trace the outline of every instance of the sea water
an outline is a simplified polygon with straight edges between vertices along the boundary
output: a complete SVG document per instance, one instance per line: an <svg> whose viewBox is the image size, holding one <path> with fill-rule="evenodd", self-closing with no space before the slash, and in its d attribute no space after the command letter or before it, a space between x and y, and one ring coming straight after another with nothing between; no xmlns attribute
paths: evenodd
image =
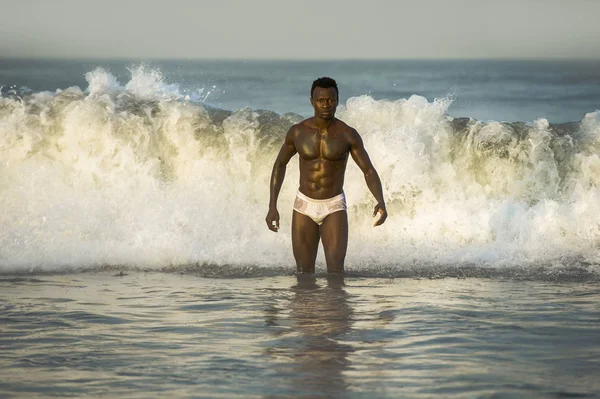
<svg viewBox="0 0 600 399"><path fill-rule="evenodd" d="M2 60L0 70L0 397L94 396L117 397L427 397L598 397L600 368L600 188L600 63L593 61L340 61L318 62L178 61L151 62ZM271 167L287 128L311 114L308 100L312 79L326 75L338 79L340 90L338 117L358 130L381 178L390 217L382 227L372 228L373 199L358 168L349 161L345 187L349 207L350 241L344 278L326 277L323 253L318 254L316 279L296 278L290 236L291 209L298 181L297 158L290 163L279 201L282 229L275 235L265 225Z"/></svg>
<svg viewBox="0 0 600 399"><path fill-rule="evenodd" d="M362 278L299 280L292 276L222 279L175 273L131 272L125 276L97 273L3 277L0 282L2 332L0 357L2 397L70 397L319 398L596 398L600 392L598 327L600 292L597 282L518 281L510 279L416 279Z"/></svg>

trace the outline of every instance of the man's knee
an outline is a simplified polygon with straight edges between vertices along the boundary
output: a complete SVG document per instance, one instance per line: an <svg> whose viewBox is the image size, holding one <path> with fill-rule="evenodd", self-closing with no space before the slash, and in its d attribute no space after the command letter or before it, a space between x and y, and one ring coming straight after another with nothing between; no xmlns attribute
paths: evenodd
<svg viewBox="0 0 600 399"><path fill-rule="evenodd" d="M336 263L343 262L345 256L346 250L343 245L332 245L332 243L328 243L328 245L323 245L323 251L326 259L328 263Z"/></svg>
<svg viewBox="0 0 600 399"><path fill-rule="evenodd" d="M335 248L325 251L325 255L327 266L328 272L343 272L345 256L345 250L341 250L341 248Z"/></svg>

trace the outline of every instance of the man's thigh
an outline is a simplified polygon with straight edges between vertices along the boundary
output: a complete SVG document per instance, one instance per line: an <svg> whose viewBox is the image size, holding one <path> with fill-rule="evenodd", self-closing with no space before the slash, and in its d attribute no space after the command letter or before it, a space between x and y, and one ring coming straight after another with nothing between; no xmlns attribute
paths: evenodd
<svg viewBox="0 0 600 399"><path fill-rule="evenodd" d="M296 211L293 211L292 222L292 240L294 256L298 266L302 272L309 272L314 273L314 266L316 258L320 236L319 227L311 218Z"/></svg>
<svg viewBox="0 0 600 399"><path fill-rule="evenodd" d="M339 264L343 265L344 260L346 253L348 241L348 226L347 211L337 211L327 216L320 228L321 238L324 250L328 263Z"/></svg>

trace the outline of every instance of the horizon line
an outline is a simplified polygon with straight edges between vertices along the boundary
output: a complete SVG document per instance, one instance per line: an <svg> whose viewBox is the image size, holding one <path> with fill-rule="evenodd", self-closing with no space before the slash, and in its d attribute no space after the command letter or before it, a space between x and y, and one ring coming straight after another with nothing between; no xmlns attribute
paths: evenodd
<svg viewBox="0 0 600 399"><path fill-rule="evenodd" d="M374 57L370 58L360 57L316 58L264 58L254 57L250 58L232 57L122 57L118 56L114 57L51 57L19 56L0 56L0 61L18 60L19 61L138 61L142 62L165 61L226 61L249 62L306 62L365 61L475 61L600 61L600 57L581 57L577 58L555 57L488 57L476 58L464 57L450 58L418 57L413 58L401 57Z"/></svg>

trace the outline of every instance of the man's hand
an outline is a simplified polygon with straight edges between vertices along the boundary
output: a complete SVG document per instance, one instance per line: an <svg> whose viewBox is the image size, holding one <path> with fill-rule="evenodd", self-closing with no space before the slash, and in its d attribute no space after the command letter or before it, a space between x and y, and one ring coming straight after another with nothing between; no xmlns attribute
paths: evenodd
<svg viewBox="0 0 600 399"><path fill-rule="evenodd" d="M280 215L277 209L269 209L268 213L265 219L266 222L269 229L274 232L277 232L279 228Z"/></svg>
<svg viewBox="0 0 600 399"><path fill-rule="evenodd" d="M379 226L384 223L388 216L387 211L385 205L383 205L377 204L374 209L373 216L374 218L379 212L380 216L373 225L374 226Z"/></svg>

